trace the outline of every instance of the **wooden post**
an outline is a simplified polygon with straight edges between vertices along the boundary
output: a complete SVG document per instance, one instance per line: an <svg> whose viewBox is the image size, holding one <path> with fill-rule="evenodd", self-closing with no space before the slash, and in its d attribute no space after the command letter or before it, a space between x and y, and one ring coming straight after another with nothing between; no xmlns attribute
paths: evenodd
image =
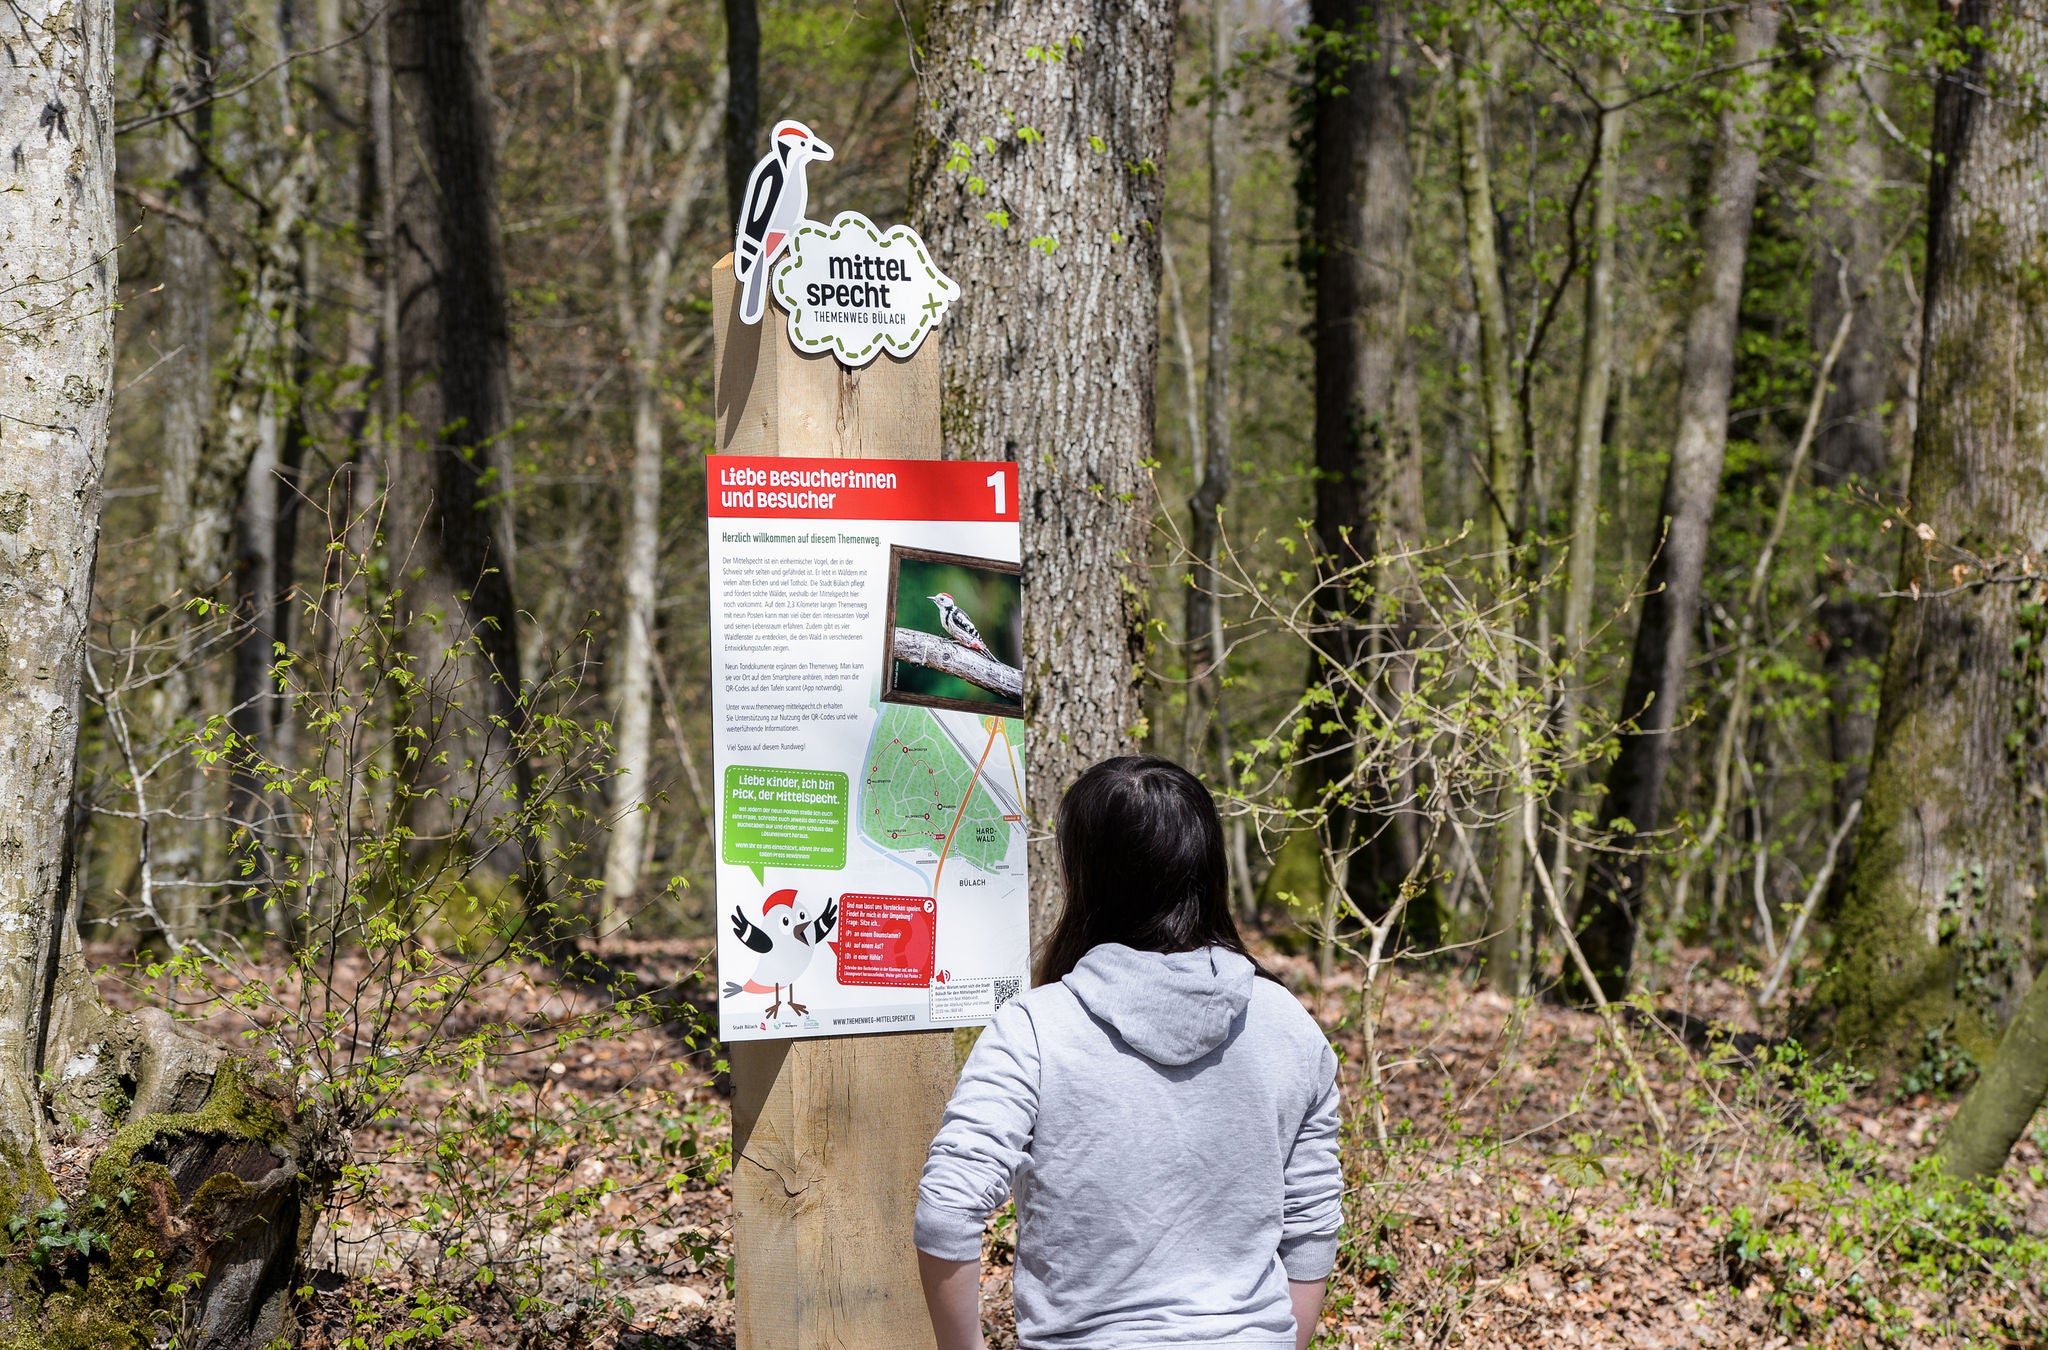
<svg viewBox="0 0 2048 1350"><path fill-rule="evenodd" d="M732 1192L735 1215L735 1325L738 1350L921 1350L934 1344L917 1274L912 1229L919 1173L956 1078L952 1031L735 1043L728 1049L734 1083ZM884 355L862 371L844 370L831 355L803 355L789 344L784 319L772 305L756 327L738 323L730 255L713 269L716 448L720 453L841 457L939 458L939 348L930 340L908 361Z"/></svg>

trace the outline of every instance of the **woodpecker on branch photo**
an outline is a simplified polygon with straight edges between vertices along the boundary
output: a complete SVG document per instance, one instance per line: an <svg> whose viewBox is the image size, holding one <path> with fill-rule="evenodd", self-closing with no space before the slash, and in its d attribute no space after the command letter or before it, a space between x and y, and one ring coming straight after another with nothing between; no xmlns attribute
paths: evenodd
<svg viewBox="0 0 2048 1350"><path fill-rule="evenodd" d="M804 1015L809 1009L795 1000L793 984L808 969L817 950L837 923L836 899L827 899L819 916L813 920L807 907L798 902L796 890L787 888L772 893L762 905L760 923L751 922L738 906L732 912L732 931L744 945L761 956L754 972L745 982L727 981L722 988L727 999L746 993L770 993L774 997L765 1014L775 1018L785 1005L795 1014ZM788 1000L783 999L784 989L790 990Z"/></svg>
<svg viewBox="0 0 2048 1350"><path fill-rule="evenodd" d="M941 592L928 597L939 609L944 635L957 643L995 659L995 655L982 639L975 624L949 593Z"/></svg>
<svg viewBox="0 0 2048 1350"><path fill-rule="evenodd" d="M773 128L770 153L758 162L749 176L737 227L734 258L734 276L741 289L740 320L749 325L758 323L764 313L770 268L806 217L807 201L806 165L810 160L831 161L835 152L803 123L784 119Z"/></svg>

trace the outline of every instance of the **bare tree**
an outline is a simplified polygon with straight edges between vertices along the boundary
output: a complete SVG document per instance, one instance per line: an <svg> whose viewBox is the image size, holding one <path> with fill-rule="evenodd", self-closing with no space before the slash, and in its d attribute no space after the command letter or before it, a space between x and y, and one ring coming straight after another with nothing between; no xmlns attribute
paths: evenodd
<svg viewBox="0 0 2048 1350"><path fill-rule="evenodd" d="M1134 748L1143 729L1139 682L1145 648L1145 590L1160 264L1158 238L1176 6L1164 0L1049 0L1030 6L986 6L966 0L940 0L928 13L920 130L928 147L912 179L913 218L964 291L942 332L945 366L941 419L948 455L1018 463L1023 529L1027 716L1033 728L1028 754L1033 796L1044 811L1091 762ZM1032 845L1034 935L1041 941L1057 908L1057 871L1048 830L1039 829Z"/></svg>

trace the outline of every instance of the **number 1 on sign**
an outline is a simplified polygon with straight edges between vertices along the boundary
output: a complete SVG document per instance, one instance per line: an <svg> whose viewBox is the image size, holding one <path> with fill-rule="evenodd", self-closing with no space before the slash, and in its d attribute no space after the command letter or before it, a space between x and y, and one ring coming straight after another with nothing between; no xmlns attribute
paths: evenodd
<svg viewBox="0 0 2048 1350"><path fill-rule="evenodd" d="M989 476L985 481L987 485L993 488L995 501L995 514L1000 516L1006 513L1006 476L999 471Z"/></svg>

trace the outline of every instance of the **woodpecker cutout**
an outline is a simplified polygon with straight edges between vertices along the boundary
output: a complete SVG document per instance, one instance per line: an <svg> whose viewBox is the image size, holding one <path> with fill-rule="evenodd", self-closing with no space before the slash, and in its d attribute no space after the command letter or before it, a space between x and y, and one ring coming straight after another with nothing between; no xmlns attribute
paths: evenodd
<svg viewBox="0 0 2048 1350"><path fill-rule="evenodd" d="M957 643L995 659L994 654L981 637L975 624L949 593L942 592L928 597L938 609L945 635Z"/></svg>
<svg viewBox="0 0 2048 1350"><path fill-rule="evenodd" d="M834 151L802 122L784 119L773 128L771 152L759 161L749 176L735 240L734 274L741 291L739 318L748 325L757 324L765 312L770 266L786 249L794 232L804 223L808 200L806 165L812 160L831 161Z"/></svg>

